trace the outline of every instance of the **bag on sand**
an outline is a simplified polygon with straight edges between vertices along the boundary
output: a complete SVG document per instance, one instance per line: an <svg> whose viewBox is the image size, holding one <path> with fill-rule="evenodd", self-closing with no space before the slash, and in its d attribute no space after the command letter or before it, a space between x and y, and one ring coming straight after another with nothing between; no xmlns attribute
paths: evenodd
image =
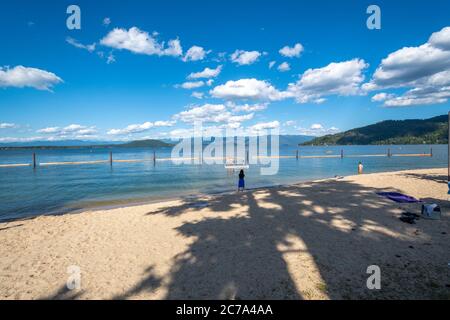
<svg viewBox="0 0 450 320"><path fill-rule="evenodd" d="M437 220L441 218L441 211L440 207L436 204L423 204L422 207L422 216L425 218L430 219Z"/></svg>

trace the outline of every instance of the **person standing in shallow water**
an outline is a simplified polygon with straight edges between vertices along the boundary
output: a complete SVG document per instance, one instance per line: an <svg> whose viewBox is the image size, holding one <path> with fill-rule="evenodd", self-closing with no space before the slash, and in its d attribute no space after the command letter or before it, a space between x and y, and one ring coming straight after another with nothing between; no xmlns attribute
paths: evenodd
<svg viewBox="0 0 450 320"><path fill-rule="evenodd" d="M245 181L244 179L245 175L243 170L240 170L239 177L238 187L238 191L244 191L245 185Z"/></svg>
<svg viewBox="0 0 450 320"><path fill-rule="evenodd" d="M363 166L361 162L359 162L358 167L358 174L362 174L363 172Z"/></svg>

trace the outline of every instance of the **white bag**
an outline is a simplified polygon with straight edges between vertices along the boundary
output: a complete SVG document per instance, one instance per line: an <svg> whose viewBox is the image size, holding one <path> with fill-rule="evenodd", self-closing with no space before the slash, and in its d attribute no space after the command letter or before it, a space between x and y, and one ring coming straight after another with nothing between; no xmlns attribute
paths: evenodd
<svg viewBox="0 0 450 320"><path fill-rule="evenodd" d="M441 219L441 211L440 207L436 204L423 204L422 207L422 214L423 218L436 220Z"/></svg>

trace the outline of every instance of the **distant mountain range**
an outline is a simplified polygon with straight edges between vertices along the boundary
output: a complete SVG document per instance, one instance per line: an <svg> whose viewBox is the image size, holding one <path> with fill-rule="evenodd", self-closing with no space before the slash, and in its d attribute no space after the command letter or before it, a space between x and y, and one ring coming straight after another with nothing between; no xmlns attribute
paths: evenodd
<svg viewBox="0 0 450 320"><path fill-rule="evenodd" d="M298 145L311 140L315 138L314 136L300 135L279 135L279 145L282 146L298 146ZM165 139L161 140L167 143L174 144L178 143L181 139ZM212 141L214 141L214 137L212 140L204 140L203 143L205 145L209 144ZM269 146L271 141L271 137L269 134L267 141L267 142ZM249 141L249 137L246 137L245 140L246 145L248 145ZM193 139L192 142L194 141Z"/></svg>
<svg viewBox="0 0 450 320"><path fill-rule="evenodd" d="M0 149L4 150L9 149L68 149L91 148L142 148L150 148L169 147L173 145L160 140L150 139L146 140L140 140L123 143L124 142L98 142L75 140L49 141L39 141L24 143L20 143L0 144Z"/></svg>
<svg viewBox="0 0 450 320"><path fill-rule="evenodd" d="M95 141L72 140L50 141L19 142L9 143L0 143L0 149L67 149L90 148L151 148L170 147L176 144L180 139L171 140L169 139L156 140L158 139L147 139L145 140L138 140L127 142L117 142ZM312 139L315 137L300 135L279 135L279 146L296 146ZM208 141L204 141L204 144L208 144ZM248 143L248 137L245 142Z"/></svg>
<svg viewBox="0 0 450 320"><path fill-rule="evenodd" d="M395 120L389 120L335 134L318 137L302 135L279 135L279 146L318 145L374 145L397 144L448 144L448 115L443 115L427 119ZM151 148L170 147L178 143L179 139L148 139L125 142L90 141L76 140L44 141L5 143L0 143L0 149L13 149L17 148L24 149L63 149L86 148L106 148L110 147L121 148ZM204 145L210 143L210 141L204 141ZM248 136L245 141L248 145ZM270 138L267 143L270 145Z"/></svg>
<svg viewBox="0 0 450 320"><path fill-rule="evenodd" d="M300 135L280 135L279 144L281 146L297 146L300 144L310 141L315 138L314 136Z"/></svg>
<svg viewBox="0 0 450 320"><path fill-rule="evenodd" d="M397 144L448 144L448 115L443 115L428 119L396 120L389 120L335 134L322 136L303 143L303 145L374 145Z"/></svg>

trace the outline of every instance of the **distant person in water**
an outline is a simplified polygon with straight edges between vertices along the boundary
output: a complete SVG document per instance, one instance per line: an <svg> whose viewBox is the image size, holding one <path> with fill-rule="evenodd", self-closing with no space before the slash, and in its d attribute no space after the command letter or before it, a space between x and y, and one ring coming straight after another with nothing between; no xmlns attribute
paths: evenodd
<svg viewBox="0 0 450 320"><path fill-rule="evenodd" d="M245 182L244 179L245 175L243 170L240 170L239 177L238 187L238 191L244 191L245 186Z"/></svg>
<svg viewBox="0 0 450 320"><path fill-rule="evenodd" d="M363 172L363 166L361 162L359 162L358 167L358 174L362 174Z"/></svg>

